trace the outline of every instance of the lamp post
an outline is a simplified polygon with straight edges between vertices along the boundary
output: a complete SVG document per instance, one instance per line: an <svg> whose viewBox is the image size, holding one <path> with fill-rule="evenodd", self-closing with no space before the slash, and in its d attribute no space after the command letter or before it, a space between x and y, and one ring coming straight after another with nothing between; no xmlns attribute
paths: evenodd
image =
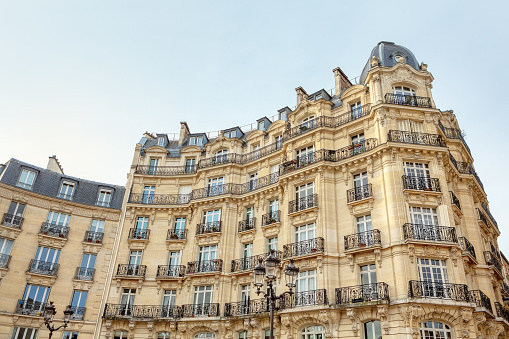
<svg viewBox="0 0 509 339"><path fill-rule="evenodd" d="M277 270L281 260L276 257L275 250L271 250L269 255L265 260L265 266L263 266L263 259L260 259L258 265L253 269L254 283L257 289L257 295L262 294L267 299L270 306L270 330L269 338L274 339L274 316L275 302L287 294L291 296L294 292L292 290L295 286L295 282L299 269L293 263L293 259L290 259L290 263L284 269L286 284L290 291L286 291L279 295L276 295L274 291L274 283L276 279ZM267 281L267 292L261 291L265 278Z"/></svg>
<svg viewBox="0 0 509 339"><path fill-rule="evenodd" d="M63 311L64 315L64 324L56 328L55 327L52 323L53 322L53 318L56 313L56 310L53 304L53 302L50 302L49 304L45 306L44 313L44 323L48 329L50 333L49 334L49 339L53 338L52 337L53 332L58 330L63 327L64 328L66 328L73 313L74 313L71 307L71 305L68 305L66 309Z"/></svg>

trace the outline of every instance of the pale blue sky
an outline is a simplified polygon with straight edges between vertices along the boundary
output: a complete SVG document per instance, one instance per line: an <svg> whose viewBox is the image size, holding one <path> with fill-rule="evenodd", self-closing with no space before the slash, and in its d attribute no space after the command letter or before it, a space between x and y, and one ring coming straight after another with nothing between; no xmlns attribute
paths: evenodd
<svg viewBox="0 0 509 339"><path fill-rule="evenodd" d="M332 69L338 66L351 78L359 76L372 48L381 40L392 41L410 48L419 61L424 61L435 77L433 93L438 109L455 111L475 159L475 165L487 191L492 211L503 231L502 246L509 255L509 228L504 218L506 194L509 190L507 148L507 112L509 38L506 14L509 6L505 1L428 1L424 2L394 1L375 2L367 1L229 1L0 1L0 104L1 132L0 163L12 157L40 166L46 166L48 156L56 154L68 175L124 185L132 158L134 147L144 131L159 132L179 132L179 121L186 120L193 132L212 131L249 123L264 115L274 115L279 108L296 105L295 88L302 85L309 93L322 88L329 89L334 86Z"/></svg>

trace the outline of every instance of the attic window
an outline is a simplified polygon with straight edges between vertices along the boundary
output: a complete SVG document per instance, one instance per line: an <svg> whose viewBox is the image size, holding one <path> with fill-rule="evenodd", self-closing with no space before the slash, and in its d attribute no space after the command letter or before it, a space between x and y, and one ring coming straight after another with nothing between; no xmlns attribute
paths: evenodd
<svg viewBox="0 0 509 339"><path fill-rule="evenodd" d="M157 143L158 146L164 146L164 137L159 137Z"/></svg>
<svg viewBox="0 0 509 339"><path fill-rule="evenodd" d="M258 124L258 126L259 130L263 130L265 125L265 121L260 121Z"/></svg>
<svg viewBox="0 0 509 339"><path fill-rule="evenodd" d="M399 54L398 54L394 56L395 61L398 62L404 62L406 61L404 56L403 56Z"/></svg>
<svg viewBox="0 0 509 339"><path fill-rule="evenodd" d="M319 94L315 96L315 100L318 100L322 98L322 94Z"/></svg>
<svg viewBox="0 0 509 339"><path fill-rule="evenodd" d="M285 112L279 112L279 120L283 120L286 121L287 119L287 113Z"/></svg>

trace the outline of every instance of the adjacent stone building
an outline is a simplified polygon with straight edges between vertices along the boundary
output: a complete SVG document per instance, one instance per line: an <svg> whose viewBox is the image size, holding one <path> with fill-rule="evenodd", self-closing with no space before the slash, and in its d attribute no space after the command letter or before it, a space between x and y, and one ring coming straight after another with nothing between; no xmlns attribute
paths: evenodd
<svg viewBox="0 0 509 339"><path fill-rule="evenodd" d="M273 249L281 260L281 269L292 259L300 269L295 295L278 300L275 319L276 339L377 338L506 338L509 328L509 310L503 301L509 300L508 261L498 248L499 227L489 208L487 197L454 113L437 108L431 94L433 77L407 48L386 41L374 47L358 81L353 84L339 68L334 69L335 89L308 94L301 86L296 89L297 107L280 109L275 117L263 117L247 127L230 127L217 134L193 132L184 121L176 135L146 133L136 146L120 214L123 190L115 186L110 210L95 204L102 186L98 184L91 203L68 201L47 193L35 205L37 191L24 188L23 164L11 159L0 178L2 196L1 211L13 215L8 206L12 201L32 203L39 216L31 232L18 231L10 225L2 226L3 237L15 238L10 267L0 284L13 292L0 307L1 333L13 333L13 339L27 339L14 334L12 327L39 328L40 315L19 313L19 305L26 305L22 287L32 281L34 273L20 274L47 235L37 233L46 213L76 214L81 230L81 239L71 224L67 242L75 241L79 250L60 260L73 273L90 244L82 241L85 232L95 219L106 220L102 247L98 248L95 282L90 284L84 321L74 320L72 329L80 339L92 338L99 339L151 338L156 339L232 338L268 338L269 317L267 302L255 293L251 269ZM73 290L85 290L86 281L61 277L62 266L57 277L38 277L46 286L63 285L49 296L62 311ZM277 282L277 293L286 291L281 270ZM61 237L52 237L53 244L58 242L64 252L69 246ZM21 240L31 244L30 252L16 245ZM64 175L56 174L56 188L64 184Z"/></svg>

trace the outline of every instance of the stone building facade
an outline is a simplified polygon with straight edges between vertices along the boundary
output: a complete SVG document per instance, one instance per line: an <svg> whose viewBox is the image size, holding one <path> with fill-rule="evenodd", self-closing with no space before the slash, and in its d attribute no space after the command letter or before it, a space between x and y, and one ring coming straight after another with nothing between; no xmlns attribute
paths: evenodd
<svg viewBox="0 0 509 339"><path fill-rule="evenodd" d="M62 325L63 311L70 304L74 312L68 328L55 333L53 338L76 338L93 338L98 320L102 315L100 308L119 223L124 195L124 187L94 182L65 175L56 157L50 157L47 169L41 168L13 159L0 166L0 211L2 219L0 225L0 338L32 339L49 337L42 315L46 302L53 301L56 308L55 325Z"/></svg>

